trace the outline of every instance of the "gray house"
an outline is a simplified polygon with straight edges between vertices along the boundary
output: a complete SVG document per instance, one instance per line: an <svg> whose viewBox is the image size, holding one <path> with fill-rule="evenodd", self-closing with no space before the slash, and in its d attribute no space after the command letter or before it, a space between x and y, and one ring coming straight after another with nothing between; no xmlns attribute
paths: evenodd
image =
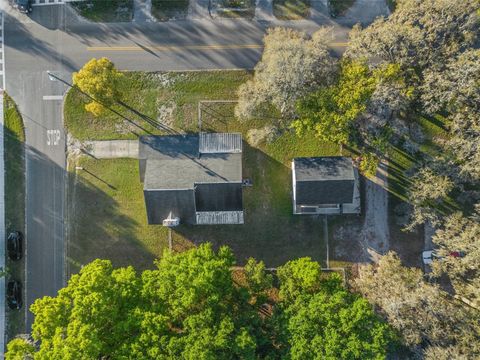
<svg viewBox="0 0 480 360"><path fill-rule="evenodd" d="M293 202L293 214L356 214L360 213L360 197L358 171L354 167L351 159L347 157L311 157L307 158L295 158L292 162Z"/></svg>
<svg viewBox="0 0 480 360"><path fill-rule="evenodd" d="M244 224L242 188L242 141L241 134L223 133L201 133L192 135L150 136L142 136L139 141L139 159L140 179L144 186L144 196L149 224L162 224L166 226L174 226L180 223L201 225L216 224Z"/></svg>

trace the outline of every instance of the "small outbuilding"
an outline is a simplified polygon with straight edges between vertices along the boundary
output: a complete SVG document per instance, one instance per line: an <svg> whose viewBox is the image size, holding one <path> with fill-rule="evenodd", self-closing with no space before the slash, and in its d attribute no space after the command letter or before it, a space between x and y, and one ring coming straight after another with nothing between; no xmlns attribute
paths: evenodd
<svg viewBox="0 0 480 360"><path fill-rule="evenodd" d="M352 159L347 157L306 157L293 159L292 164L293 196L293 214L360 214L360 191L358 171L353 165Z"/></svg>
<svg viewBox="0 0 480 360"><path fill-rule="evenodd" d="M174 226L180 223L201 225L244 224L242 185L242 139L241 134L231 133L201 133L199 134L159 136L140 136L139 153L139 161L140 179L144 186L144 196L149 224L162 224L166 226Z"/></svg>

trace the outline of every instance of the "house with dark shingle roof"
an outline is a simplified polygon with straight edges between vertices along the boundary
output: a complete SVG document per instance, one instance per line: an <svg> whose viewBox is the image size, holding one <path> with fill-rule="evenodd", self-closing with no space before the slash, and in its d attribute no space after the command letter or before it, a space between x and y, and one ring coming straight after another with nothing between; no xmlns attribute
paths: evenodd
<svg viewBox="0 0 480 360"><path fill-rule="evenodd" d="M293 214L360 214L360 193L358 172L350 158L346 157L308 157L293 159L292 164L293 202Z"/></svg>
<svg viewBox="0 0 480 360"><path fill-rule="evenodd" d="M235 224L244 224L242 185L242 141L241 134L209 133L200 134L157 136L141 136L139 142L139 161L140 179L144 186L144 196L149 224L162 224L166 226L171 226L179 223L200 225Z"/></svg>

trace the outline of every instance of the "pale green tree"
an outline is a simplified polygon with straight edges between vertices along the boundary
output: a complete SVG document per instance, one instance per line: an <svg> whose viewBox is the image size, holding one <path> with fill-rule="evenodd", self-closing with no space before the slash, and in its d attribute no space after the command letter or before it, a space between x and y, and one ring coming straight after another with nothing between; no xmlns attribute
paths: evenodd
<svg viewBox="0 0 480 360"><path fill-rule="evenodd" d="M258 109L264 106L272 105L283 115L291 115L294 111L296 99L321 85L331 84L336 72L336 60L330 55L328 44L331 40L329 29L320 29L310 37L303 32L287 28L273 28L268 30L264 38L264 49L261 60L255 67L253 79L240 86L238 91L239 101L235 111L236 116L243 119L253 117Z"/></svg>
<svg viewBox="0 0 480 360"><path fill-rule="evenodd" d="M471 301L472 304L480 309L480 212L480 207L472 217L465 217L460 213L456 213L447 218L445 222L441 228L437 230L433 237L433 241L436 246L436 252L439 258L434 261L433 267L437 275L446 274L451 280L457 293Z"/></svg>
<svg viewBox="0 0 480 360"><path fill-rule="evenodd" d="M425 282L422 271L417 268L410 268L402 266L401 261L395 253L389 252L375 265L369 264L360 267L358 277L354 283L356 288L372 303L379 308L389 322L399 333L404 344L417 354L422 354L425 349L431 346L447 349L455 349L457 357L470 359L480 356L480 344L478 340L480 335L479 318L478 313L451 299L448 294L441 290L438 286Z"/></svg>
<svg viewBox="0 0 480 360"><path fill-rule="evenodd" d="M357 26L352 30L347 55L354 58L367 58L373 60L401 64L404 69L409 68L424 69L446 61L472 46L479 37L479 18L478 14L479 4L474 1L440 0L403 0L397 3L396 9L387 19L379 18L363 30Z"/></svg>
<svg viewBox="0 0 480 360"><path fill-rule="evenodd" d="M450 59L447 62L425 70L423 75L422 98L424 109L432 114L442 110L447 110L453 113L460 111L466 108L474 112L480 112L480 50L476 49L470 49L461 54L457 57Z"/></svg>
<svg viewBox="0 0 480 360"><path fill-rule="evenodd" d="M410 202L413 206L413 212L411 217L410 224L405 228L412 231L416 226L421 225L428 221L431 225L435 226L439 225L445 201L454 188L454 182L447 176L430 166L425 166L418 171L411 179L411 185L409 189L408 196Z"/></svg>

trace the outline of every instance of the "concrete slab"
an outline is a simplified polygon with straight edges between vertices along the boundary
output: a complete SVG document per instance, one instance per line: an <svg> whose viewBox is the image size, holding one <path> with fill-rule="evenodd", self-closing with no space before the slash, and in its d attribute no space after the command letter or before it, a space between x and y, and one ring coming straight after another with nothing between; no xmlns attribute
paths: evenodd
<svg viewBox="0 0 480 360"><path fill-rule="evenodd" d="M83 143L83 152L93 157L100 159L127 158L138 158L139 150L139 144L138 140L113 140L111 141L90 141Z"/></svg>

